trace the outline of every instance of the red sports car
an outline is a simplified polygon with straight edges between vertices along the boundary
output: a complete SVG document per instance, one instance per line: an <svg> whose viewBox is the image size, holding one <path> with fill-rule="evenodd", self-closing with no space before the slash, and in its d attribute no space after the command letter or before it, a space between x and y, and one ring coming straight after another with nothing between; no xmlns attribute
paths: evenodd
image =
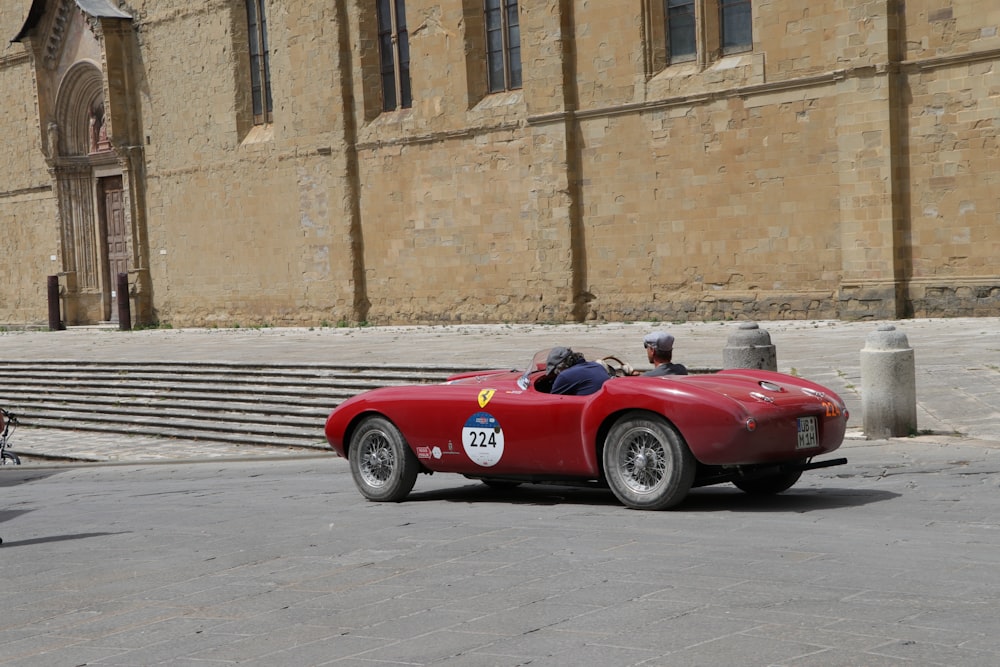
<svg viewBox="0 0 1000 667"><path fill-rule="evenodd" d="M749 494L776 494L793 486L805 470L847 463L845 459L813 460L838 448L843 441L848 415L843 401L833 391L801 378L763 370L735 369L700 375L649 377L629 375L631 368L614 356L595 350L580 350L588 360L601 360L612 377L595 393L584 396L551 394L546 369L547 349L535 355L526 371L492 370L458 375L441 384L380 388L360 394L337 406L324 427L327 440L338 454L349 459L354 481L363 495L375 501L400 501L409 494L419 473L457 473L498 488L526 483L594 484L607 486L624 505L638 509L665 509L682 502L692 487L730 482Z"/></svg>

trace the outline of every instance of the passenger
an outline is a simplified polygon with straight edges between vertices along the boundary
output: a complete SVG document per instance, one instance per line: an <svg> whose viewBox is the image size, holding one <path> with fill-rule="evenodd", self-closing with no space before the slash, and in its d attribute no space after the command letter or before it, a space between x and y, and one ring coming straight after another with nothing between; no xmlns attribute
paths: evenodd
<svg viewBox="0 0 1000 667"><path fill-rule="evenodd" d="M688 371L684 365L672 363L672 352L675 339L673 335L665 332L653 332L644 337L643 342L649 361L655 368L640 374L646 376L682 375L687 375Z"/></svg>
<svg viewBox="0 0 1000 667"><path fill-rule="evenodd" d="M597 392L610 377L606 368L596 361L586 361L582 354L574 353L571 349L563 347L555 347L549 354L546 368L548 376L554 376L551 393L569 395L588 395Z"/></svg>

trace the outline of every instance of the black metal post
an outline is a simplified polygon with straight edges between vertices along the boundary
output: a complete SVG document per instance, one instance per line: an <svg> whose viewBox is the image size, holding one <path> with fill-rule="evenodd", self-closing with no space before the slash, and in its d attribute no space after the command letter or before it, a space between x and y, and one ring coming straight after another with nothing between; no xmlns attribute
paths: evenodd
<svg viewBox="0 0 1000 667"><path fill-rule="evenodd" d="M50 331L56 331L65 329L60 314L60 306L59 279L57 275L48 276L47 283L48 312L49 328Z"/></svg>
<svg viewBox="0 0 1000 667"><path fill-rule="evenodd" d="M117 274L117 296L119 327L120 331L131 331L131 317L130 298L127 273L123 272Z"/></svg>

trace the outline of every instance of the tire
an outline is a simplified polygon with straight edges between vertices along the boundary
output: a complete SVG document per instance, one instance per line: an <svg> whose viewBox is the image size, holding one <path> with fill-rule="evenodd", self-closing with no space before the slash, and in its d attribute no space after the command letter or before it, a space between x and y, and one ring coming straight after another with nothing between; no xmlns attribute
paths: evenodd
<svg viewBox="0 0 1000 667"><path fill-rule="evenodd" d="M802 470L794 470L756 478L733 481L734 486L748 494L761 496L778 494L791 488L801 478Z"/></svg>
<svg viewBox="0 0 1000 667"><path fill-rule="evenodd" d="M19 457L15 454L11 452L7 451L2 451L2 457L0 457L0 465L20 465L21 463Z"/></svg>
<svg viewBox="0 0 1000 667"><path fill-rule="evenodd" d="M686 497L693 483L698 464L680 434L661 417L648 413L635 411L625 414L611 429L606 440L603 455L605 475L612 492L626 506L633 509L658 510L675 506Z"/></svg>
<svg viewBox="0 0 1000 667"><path fill-rule="evenodd" d="M397 502L403 500L413 488L421 465L396 426L383 417L373 416L365 419L352 434L348 454L352 475L358 489L369 500L384 502Z"/></svg>

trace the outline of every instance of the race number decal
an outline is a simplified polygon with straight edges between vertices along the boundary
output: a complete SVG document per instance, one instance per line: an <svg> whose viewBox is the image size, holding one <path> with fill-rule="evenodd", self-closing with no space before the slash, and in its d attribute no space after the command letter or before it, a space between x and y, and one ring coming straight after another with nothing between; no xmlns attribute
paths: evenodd
<svg viewBox="0 0 1000 667"><path fill-rule="evenodd" d="M485 467L495 466L501 459L504 448L504 438L502 429L495 417L485 412L479 412L470 417L463 428L462 439L464 450L471 460L478 465Z"/></svg>

